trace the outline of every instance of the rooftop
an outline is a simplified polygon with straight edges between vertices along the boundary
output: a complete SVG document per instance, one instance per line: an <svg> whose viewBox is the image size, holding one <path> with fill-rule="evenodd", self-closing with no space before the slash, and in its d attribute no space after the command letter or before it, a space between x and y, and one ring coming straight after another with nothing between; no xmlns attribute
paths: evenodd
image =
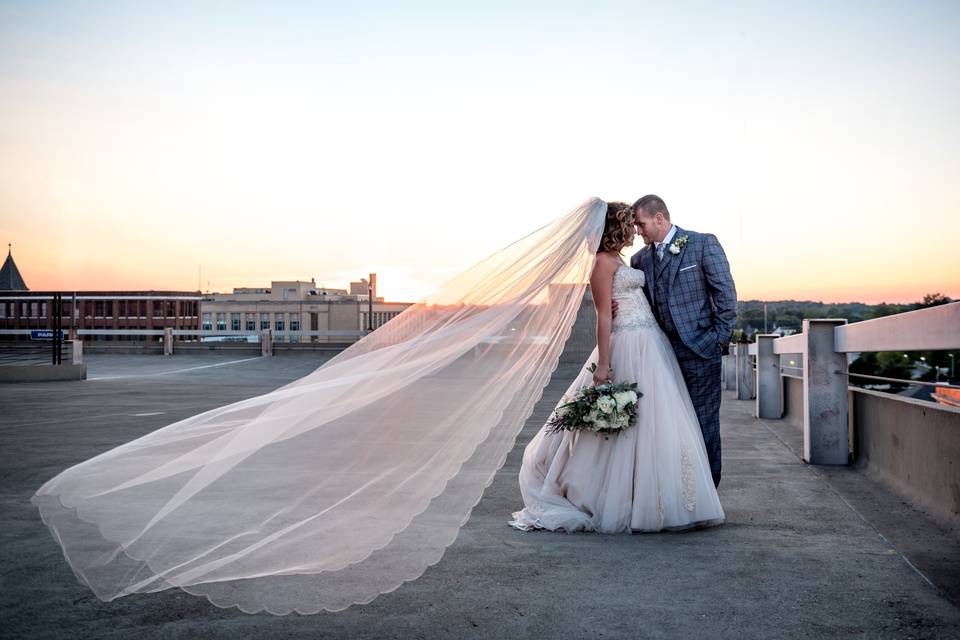
<svg viewBox="0 0 960 640"><path fill-rule="evenodd" d="M238 637L463 638L571 637L824 637L916 638L960 636L960 539L889 493L854 467L819 467L801 462L802 434L789 421L763 421L752 417L754 404L726 392L722 410L725 470L719 493L728 517L723 527L686 533L617 536L517 532L506 524L511 511L521 506L517 478L523 447L539 428L580 365L561 364L505 465L444 558L421 578L367 604L334 614L276 617L218 609L204 600L175 590L100 603L73 575L28 498L46 480L68 466L189 415L273 389L310 372L328 357L318 353L285 353L272 357L245 357L213 352L203 355L86 355L87 381L0 385L5 418L0 428L3 527L0 547L5 587L0 593L6 632L17 638L54 638L68 635L105 638Z"/></svg>

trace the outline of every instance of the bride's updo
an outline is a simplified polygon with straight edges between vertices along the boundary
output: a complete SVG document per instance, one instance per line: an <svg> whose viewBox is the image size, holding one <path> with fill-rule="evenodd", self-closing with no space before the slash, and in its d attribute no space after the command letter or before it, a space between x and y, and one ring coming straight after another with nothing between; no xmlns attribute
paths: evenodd
<svg viewBox="0 0 960 640"><path fill-rule="evenodd" d="M627 203L614 201L607 204L606 220L598 251L614 251L618 252L632 243L636 233L635 220L633 210Z"/></svg>

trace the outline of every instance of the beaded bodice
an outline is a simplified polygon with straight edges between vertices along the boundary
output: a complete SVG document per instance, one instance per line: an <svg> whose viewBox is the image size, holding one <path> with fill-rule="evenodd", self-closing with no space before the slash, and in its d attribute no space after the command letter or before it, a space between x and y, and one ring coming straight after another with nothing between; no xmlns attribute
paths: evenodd
<svg viewBox="0 0 960 640"><path fill-rule="evenodd" d="M615 333L620 331L656 328L657 324L646 297L642 289L645 282L645 276L643 271L623 265L618 267L613 276L612 298L618 302L618 309L612 321L611 332Z"/></svg>

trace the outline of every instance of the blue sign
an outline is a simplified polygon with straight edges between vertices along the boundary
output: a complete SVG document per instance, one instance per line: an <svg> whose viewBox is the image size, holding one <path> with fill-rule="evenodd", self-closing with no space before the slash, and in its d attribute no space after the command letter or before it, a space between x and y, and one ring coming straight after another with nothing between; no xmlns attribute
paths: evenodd
<svg viewBox="0 0 960 640"><path fill-rule="evenodd" d="M42 330L31 330L31 340L37 340L52 341L54 338L54 330L50 329L46 329ZM66 340L66 335L62 329L60 332L61 340Z"/></svg>

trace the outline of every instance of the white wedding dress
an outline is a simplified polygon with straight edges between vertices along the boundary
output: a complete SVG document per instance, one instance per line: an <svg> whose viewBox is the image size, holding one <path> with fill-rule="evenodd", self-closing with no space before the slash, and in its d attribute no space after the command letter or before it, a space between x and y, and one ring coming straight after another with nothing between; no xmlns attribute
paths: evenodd
<svg viewBox="0 0 960 640"><path fill-rule="evenodd" d="M522 530L538 529L613 533L670 530L723 523L724 515L713 481L698 420L669 340L659 327L642 290L644 273L623 265L613 275L613 298L619 305L611 327L610 354L614 382L637 382L641 393L636 424L615 436L581 432L571 450L572 432L550 433L543 427L525 448L519 479L525 508L513 514L512 526ZM568 389L564 398L571 398L582 388L594 383L587 365L598 360L596 348L584 368Z"/></svg>

